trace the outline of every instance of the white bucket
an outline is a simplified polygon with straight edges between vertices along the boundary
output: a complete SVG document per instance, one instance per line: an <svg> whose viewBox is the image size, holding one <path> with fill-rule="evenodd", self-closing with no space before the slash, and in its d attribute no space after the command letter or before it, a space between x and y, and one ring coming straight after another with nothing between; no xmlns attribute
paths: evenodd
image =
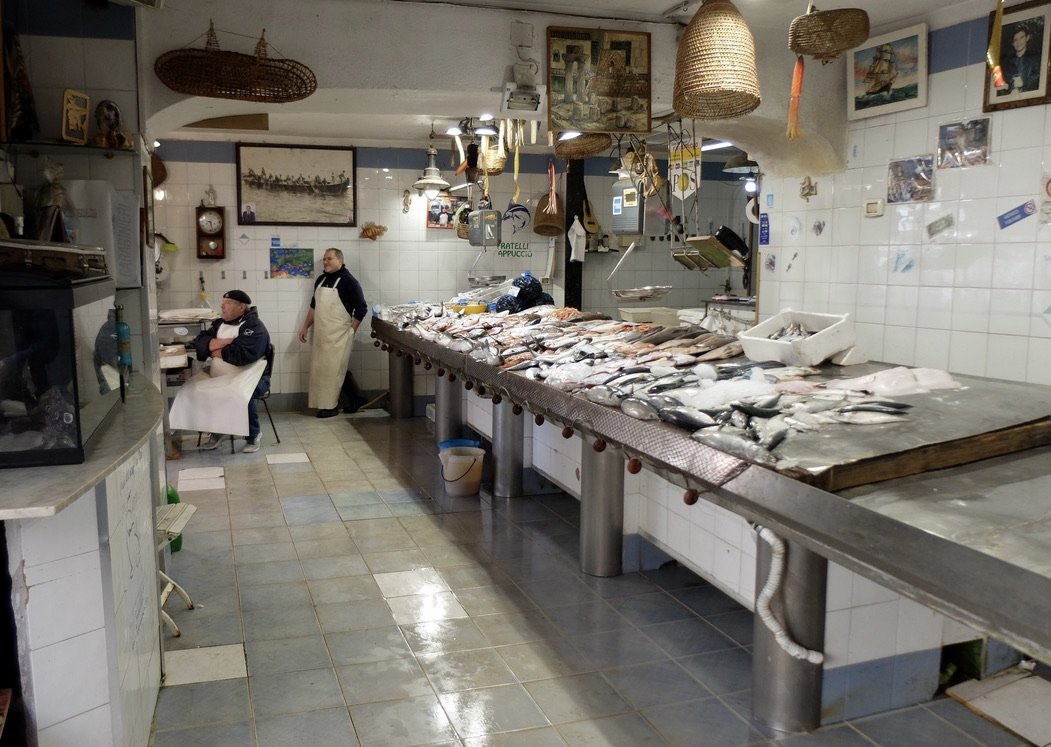
<svg viewBox="0 0 1051 747"><path fill-rule="evenodd" d="M485 452L482 448L468 447L450 447L440 451L439 455L442 464L441 469L446 491L450 496L469 496L478 494L480 486Z"/></svg>

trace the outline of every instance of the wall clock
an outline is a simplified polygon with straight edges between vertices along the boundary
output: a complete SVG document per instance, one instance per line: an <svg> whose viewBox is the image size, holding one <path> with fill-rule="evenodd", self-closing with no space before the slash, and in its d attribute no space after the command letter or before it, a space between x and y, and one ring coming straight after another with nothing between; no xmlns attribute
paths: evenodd
<svg viewBox="0 0 1051 747"><path fill-rule="evenodd" d="M211 205L206 206L203 201L196 209L196 234L197 258L225 259L225 236L226 228L224 207Z"/></svg>

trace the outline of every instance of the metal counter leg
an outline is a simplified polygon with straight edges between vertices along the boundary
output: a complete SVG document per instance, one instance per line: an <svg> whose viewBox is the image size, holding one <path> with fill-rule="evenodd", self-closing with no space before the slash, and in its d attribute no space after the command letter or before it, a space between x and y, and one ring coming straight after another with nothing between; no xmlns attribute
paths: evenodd
<svg viewBox="0 0 1051 747"><path fill-rule="evenodd" d="M593 439L585 437L582 450L581 469L581 510L580 543L581 570L590 575L604 577L620 575L622 570L623 519L624 497L624 456L611 448L596 452Z"/></svg>
<svg viewBox="0 0 1051 747"><path fill-rule="evenodd" d="M435 405L435 437L438 444L444 441L461 438L463 426L462 405L462 386L457 382L451 381L447 375L437 375L435 383L436 400Z"/></svg>
<svg viewBox="0 0 1051 747"><path fill-rule="evenodd" d="M777 641L757 612L754 623L753 676L753 715L757 721L771 728L789 732L810 731L819 727L822 701L822 664L791 656ZM770 610L783 625L789 637L804 648L819 652L824 649L825 606L827 579L827 560L796 543L785 542L785 556L781 586L770 601ZM774 552L765 540L759 538L756 561L756 580L757 598L766 584Z"/></svg>
<svg viewBox="0 0 1051 747"><path fill-rule="evenodd" d="M390 393L388 411L393 418L400 419L406 419L413 417L413 369L412 356L408 354L399 355L397 350L389 352L389 385Z"/></svg>
<svg viewBox="0 0 1051 747"><path fill-rule="evenodd" d="M520 497L523 493L524 443L524 418L520 415L516 416L513 412L514 404L507 399L493 406L492 415L493 453L494 465L493 496L500 498Z"/></svg>

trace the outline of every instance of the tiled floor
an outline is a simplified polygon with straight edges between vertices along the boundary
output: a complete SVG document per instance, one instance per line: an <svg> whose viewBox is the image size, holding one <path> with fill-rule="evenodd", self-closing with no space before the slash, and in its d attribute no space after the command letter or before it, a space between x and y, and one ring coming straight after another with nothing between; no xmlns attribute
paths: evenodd
<svg viewBox="0 0 1051 747"><path fill-rule="evenodd" d="M423 421L341 417L323 420L299 414L278 416L281 445L264 430L262 452L196 451L189 440L181 460L167 463L172 483L180 470L223 466L225 487L184 490L181 497L199 508L169 569L200 605L187 611L175 597L167 605L184 634L166 640L180 684L162 687L156 713L156 747L338 745L689 745L820 745L826 747L935 745L1012 747L1026 743L948 699L830 727L805 735L778 735L750 721L751 614L689 572L676 568L606 579L588 577L577 570L578 503L566 496L495 502L445 496L433 439ZM213 656L180 661L180 651L218 646ZM247 678L229 664L242 644L247 662Z"/></svg>

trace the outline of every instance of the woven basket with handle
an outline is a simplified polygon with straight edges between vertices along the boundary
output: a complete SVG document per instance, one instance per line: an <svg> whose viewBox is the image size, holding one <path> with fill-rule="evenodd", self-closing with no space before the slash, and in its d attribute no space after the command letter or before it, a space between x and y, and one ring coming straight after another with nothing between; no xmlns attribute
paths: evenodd
<svg viewBox="0 0 1051 747"><path fill-rule="evenodd" d="M854 8L847 8L824 11L818 11L811 3L806 14L794 19L789 30L789 48L798 55L807 55L826 63L831 62L843 52L859 45L869 37L869 19L865 10Z"/></svg>
<svg viewBox="0 0 1051 747"><path fill-rule="evenodd" d="M601 153L607 153L612 143L612 136L608 133L584 133L574 139L557 142L554 149L557 157L567 159L580 159Z"/></svg>

